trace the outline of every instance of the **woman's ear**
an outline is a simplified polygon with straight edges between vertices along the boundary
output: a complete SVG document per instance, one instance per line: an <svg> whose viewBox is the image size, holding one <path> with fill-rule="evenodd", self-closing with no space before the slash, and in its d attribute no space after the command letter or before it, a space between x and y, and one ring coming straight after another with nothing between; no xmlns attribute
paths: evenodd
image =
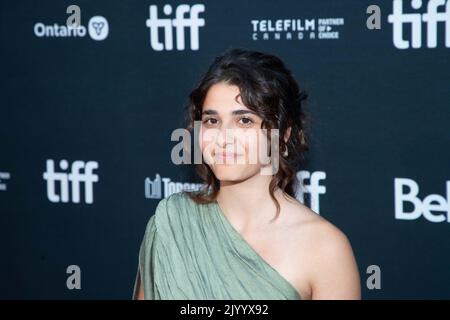
<svg viewBox="0 0 450 320"><path fill-rule="evenodd" d="M286 144L289 139L291 134L291 130L292 128L293 127L289 126L286 131L284 136L284 140Z"/></svg>

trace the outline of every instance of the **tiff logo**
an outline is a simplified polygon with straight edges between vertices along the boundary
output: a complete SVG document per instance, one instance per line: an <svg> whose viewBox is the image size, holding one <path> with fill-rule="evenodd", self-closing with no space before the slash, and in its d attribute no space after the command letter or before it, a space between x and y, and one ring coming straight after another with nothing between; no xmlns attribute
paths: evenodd
<svg viewBox="0 0 450 320"><path fill-rule="evenodd" d="M321 185L320 181L326 179L326 173L322 171L308 172L310 171L300 170L296 175L301 184L304 188L298 189L296 196L297 200L305 204L305 193L309 194L310 200L309 208L318 214L320 214L320 207L319 196L326 193L326 186ZM306 181L309 180L309 183Z"/></svg>
<svg viewBox="0 0 450 320"><path fill-rule="evenodd" d="M400 49L417 48L422 48L422 22L426 23L427 48L437 48L438 21L445 23L445 46L450 48L450 1L442 0L428 0L427 9L426 13L403 13L403 0L393 0L393 13L388 16L388 22L393 24L393 42L396 48ZM405 24L411 24L411 42L403 37L403 28ZM422 6L422 0L412 0L410 1L412 9L419 10ZM438 8L444 6L443 11L438 12Z"/></svg>
<svg viewBox="0 0 450 320"><path fill-rule="evenodd" d="M65 203L69 202L69 183L71 188L71 198L73 203L80 203L80 184L84 182L85 199L85 203L89 204L93 204L93 183L98 181L98 175L93 174L93 170L98 169L98 162L94 161L90 161L86 162L78 160L73 162L71 166L71 173L55 172L54 161L49 158L46 162L46 171L42 174L47 183L47 196L50 201L56 203L61 202ZM69 168L69 164L67 160L64 159L59 162L60 169L65 171ZM56 191L57 181L59 186L59 195ZM84 169L82 174L80 169Z"/></svg>
<svg viewBox="0 0 450 320"><path fill-rule="evenodd" d="M176 50L185 50L185 29L186 27L190 29L190 50L199 50L199 27L203 27L205 25L205 21L203 18L199 18L199 13L204 12L206 7L202 4L194 4L192 7L186 4L181 4L176 7L175 18L158 18L158 6L154 5L149 5L149 17L146 21L146 25L150 30L150 40L151 46L155 51L169 50L173 50L173 29L175 26L176 40ZM170 16L173 10L171 5L167 4L163 6L163 11L166 16ZM159 29L163 28L164 44L159 39ZM186 13L189 13L189 18L184 17Z"/></svg>

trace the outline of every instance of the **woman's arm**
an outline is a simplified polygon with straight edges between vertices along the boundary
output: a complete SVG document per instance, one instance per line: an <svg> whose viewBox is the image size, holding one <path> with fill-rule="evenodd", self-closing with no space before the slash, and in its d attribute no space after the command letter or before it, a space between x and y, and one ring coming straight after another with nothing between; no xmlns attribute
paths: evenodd
<svg viewBox="0 0 450 320"><path fill-rule="evenodd" d="M144 300L144 292L143 288L142 283L139 279L138 285L136 297L136 300Z"/></svg>
<svg viewBox="0 0 450 320"><path fill-rule="evenodd" d="M313 267L311 284L312 290L312 299L318 299L337 300L344 299L348 300L361 299L361 288L359 272L351 246L349 241L345 234L329 222L324 222L318 229L314 253L313 258Z"/></svg>

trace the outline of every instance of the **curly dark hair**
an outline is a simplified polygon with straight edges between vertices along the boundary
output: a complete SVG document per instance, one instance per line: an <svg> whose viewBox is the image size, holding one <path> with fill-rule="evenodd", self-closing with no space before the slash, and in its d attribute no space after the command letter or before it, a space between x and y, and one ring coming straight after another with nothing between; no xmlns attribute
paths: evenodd
<svg viewBox="0 0 450 320"><path fill-rule="evenodd" d="M296 173L309 148L308 136L305 132L309 117L305 112L305 102L308 96L306 92L300 89L290 70L285 65L282 60L274 55L261 52L237 48L227 50L223 55L217 56L194 90L190 93L186 111L188 125L187 129L192 133L195 121L201 121L203 103L209 88L213 85L219 83L225 83L239 87L242 101L247 108L257 113L262 119L261 128L279 130L279 153L283 154L287 147L288 157L279 156L279 170L273 175L269 188L270 196L275 202L278 216L281 207L273 194L277 187L294 198L299 182L296 178ZM208 165L204 163L202 158L202 164L195 164L196 172L206 186L199 191L187 193L196 203L210 203L216 201L216 197L220 189L220 183ZM283 138L289 127L292 128L286 144ZM198 137L194 137L197 142Z"/></svg>

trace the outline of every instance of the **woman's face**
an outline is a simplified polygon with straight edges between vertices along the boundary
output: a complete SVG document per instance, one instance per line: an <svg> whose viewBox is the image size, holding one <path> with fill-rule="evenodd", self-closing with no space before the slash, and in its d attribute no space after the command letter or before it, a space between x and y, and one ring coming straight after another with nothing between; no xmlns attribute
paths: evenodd
<svg viewBox="0 0 450 320"><path fill-rule="evenodd" d="M265 158L268 140L261 128L262 119L255 113L243 105L238 87L224 83L219 83L210 87L205 98L202 110L202 116L200 134L200 147L206 164L208 164L218 180L223 181L242 181L259 173L261 168L267 163Z"/></svg>

